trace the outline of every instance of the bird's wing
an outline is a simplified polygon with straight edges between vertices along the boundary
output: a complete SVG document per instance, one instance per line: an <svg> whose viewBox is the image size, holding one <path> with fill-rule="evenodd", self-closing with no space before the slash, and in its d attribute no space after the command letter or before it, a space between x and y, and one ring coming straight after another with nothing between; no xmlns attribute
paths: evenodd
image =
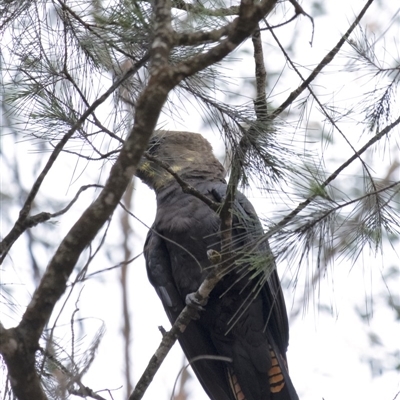
<svg viewBox="0 0 400 400"><path fill-rule="evenodd" d="M222 361L207 359L196 360L196 357L207 356L216 356L218 354L210 338L210 335L198 321L191 321L184 332L179 336L179 341L184 352L199 380L209 397L213 400L237 400L233 395L226 377L226 372ZM164 240L153 229L149 231L145 244L144 252L148 277L160 298L171 324L173 324L185 305L175 284L172 274L169 254Z"/></svg>
<svg viewBox="0 0 400 400"><path fill-rule="evenodd" d="M285 355L287 350L289 339L289 328L286 308L282 290L276 268L275 262L270 248L267 241L264 241L254 249L253 244L257 243L262 237L264 233L259 219L250 201L242 193L237 192L234 204L232 227L232 234L233 248L237 250L249 248L251 251L265 256L266 262L270 263L271 272L269 277L263 285L261 291L264 301L264 310L268 312L264 317L267 322L267 328L281 353ZM220 202L226 194L226 185L222 183L213 186L214 196L217 192Z"/></svg>
<svg viewBox="0 0 400 400"><path fill-rule="evenodd" d="M210 360L196 361L192 366L201 384L212 400L297 400L298 398L288 375L286 363L286 351L288 343L288 324L284 300L271 252L266 242L254 250L261 253L265 252L272 264L272 271L267 281L263 284L257 297L246 309L245 315L235 324L231 332L226 336L227 328L233 314L246 297L239 289L229 290L221 296L230 285L228 276L228 283L221 281L211 294L205 313L201 313L201 320L191 322L179 340L188 360L204 355L221 355L232 359L232 363ZM149 279L155 288L172 324L184 307L185 292L173 277L181 280L194 279L197 283L196 289L201 282L191 276L196 269L177 247L166 241L156 232L157 228L178 242L180 246L186 244L204 267L208 262L205 249L217 243L218 225L210 222L211 210L197 199L182 193L182 200L173 204L179 204L179 208L166 208L168 223L159 221L148 234L144 251ZM260 222L251 204L244 195L238 193L234 205L232 237L234 250L245 249L247 245L254 249L253 244L262 236L263 232ZM222 182L203 182L195 187L203 193L211 194L217 201L221 201L225 195L227 185ZM187 210L190 204L198 204L192 210L192 215ZM192 221L183 229L183 223L188 218ZM176 228L180 234L173 235ZM173 215L176 220L170 220Z"/></svg>
<svg viewBox="0 0 400 400"><path fill-rule="evenodd" d="M232 235L233 247L235 251L250 249L260 255L265 255L266 262L271 263L271 270L268 279L263 283L259 295L249 304L245 313L232 329L233 340L227 346L225 337L216 338L215 344L221 353L231 352L233 359L233 368L229 368L230 380L235 391L241 390L243 399L266 400L298 400L297 395L288 373L286 359L289 336L289 329L286 308L279 278L277 274L273 257L267 241L263 242L254 249L254 245L263 236L263 229L255 211L248 199L238 191L233 208ZM221 201L226 192L226 185L222 183L214 185L212 191L217 201ZM221 302L229 302L222 297ZM225 296L229 298L229 291Z"/></svg>

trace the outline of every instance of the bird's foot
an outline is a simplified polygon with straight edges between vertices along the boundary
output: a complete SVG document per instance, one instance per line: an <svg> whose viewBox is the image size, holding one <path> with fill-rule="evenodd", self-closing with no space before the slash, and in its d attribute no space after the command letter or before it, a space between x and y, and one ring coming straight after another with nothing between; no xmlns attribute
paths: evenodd
<svg viewBox="0 0 400 400"><path fill-rule="evenodd" d="M200 318L200 311L204 311L204 307L207 303L207 299L200 299L196 293L196 292L187 295L185 300L186 304L192 311L192 319L197 320Z"/></svg>
<svg viewBox="0 0 400 400"><path fill-rule="evenodd" d="M213 249L209 249L208 251L207 249L207 254L208 258L212 265L217 265L220 263L221 263L222 258L221 254L217 251Z"/></svg>

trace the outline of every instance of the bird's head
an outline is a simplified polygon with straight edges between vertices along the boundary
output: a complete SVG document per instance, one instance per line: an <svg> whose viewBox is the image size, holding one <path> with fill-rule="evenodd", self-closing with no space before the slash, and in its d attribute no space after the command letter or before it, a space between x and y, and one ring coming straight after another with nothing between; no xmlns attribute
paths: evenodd
<svg viewBox="0 0 400 400"><path fill-rule="evenodd" d="M195 133L176 131L155 131L150 140L147 152L152 159L144 157L138 168L136 175L151 188L158 191L176 181L174 177L164 166L167 166L185 181L212 179L224 179L226 172L223 167L213 154L211 145L202 135Z"/></svg>

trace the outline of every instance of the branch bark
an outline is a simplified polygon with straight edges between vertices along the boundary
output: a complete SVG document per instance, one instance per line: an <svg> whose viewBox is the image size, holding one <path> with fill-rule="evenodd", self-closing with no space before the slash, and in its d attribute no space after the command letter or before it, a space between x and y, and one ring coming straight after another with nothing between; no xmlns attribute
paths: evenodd
<svg viewBox="0 0 400 400"><path fill-rule="evenodd" d="M109 89L101 96L92 103L77 121L58 143L55 147L45 166L33 186L20 212L19 217L11 230L0 243L0 265L1 265L11 247L15 242L29 226L26 223L32 204L45 178L57 159L67 142L73 135L83 124L86 119L123 83L143 66L149 58L148 52L141 60L136 63L111 85Z"/></svg>
<svg viewBox="0 0 400 400"><path fill-rule="evenodd" d="M14 394L21 400L34 398L39 400L47 399L40 385L40 380L36 372L34 363L36 351L39 347L39 340L45 325L48 321L56 303L64 293L68 279L83 250L88 246L106 221L110 218L132 178L138 164L157 122L158 118L171 86L165 78L165 72L151 75L149 83L138 99L135 123L114 165L111 169L109 177L98 198L86 210L74 225L62 241L50 262L36 291L23 316L21 321L17 327L0 331L0 343L7 343L0 350L3 355L7 365ZM30 197L36 194L45 175L43 171L37 181ZM24 365L24 380L20 374L21 365ZM28 200L26 204L30 207Z"/></svg>
<svg viewBox="0 0 400 400"><path fill-rule="evenodd" d="M178 338L180 334L184 332L191 320L196 318L198 312L194 307L186 306L182 311L169 331L163 334L162 341L154 354L150 360L148 365L137 384L129 399L130 400L140 400L143 396L165 358ZM215 268L213 268L194 295L194 296L198 304L204 304L211 292L223 276L225 272L225 265L222 263ZM210 260L216 259L215 255L211 255Z"/></svg>
<svg viewBox="0 0 400 400"><path fill-rule="evenodd" d="M158 0L155 5L155 35L151 49L151 66L148 84L139 97L137 102L133 129L128 136L104 186L97 199L87 208L62 241L51 260L18 326L7 330L1 327L0 332L0 351L3 355L9 371L10 380L14 394L21 400L34 398L40 400L47 398L40 384L40 379L35 369L35 353L39 348L39 340L43 330L51 315L55 305L66 290L68 280L82 252L90 244L106 221L110 218L121 199L134 174L151 135L155 128L162 108L170 90L185 78L220 60L232 51L252 33L260 19L265 17L275 5L277 0L265 0L255 6L251 0L243 0L239 9L239 17L233 21L228 37L219 44L207 52L191 58L174 67L169 66L169 56L173 43L173 32L171 27L170 0ZM125 80L147 61L147 55L127 72L102 96L93 103L59 143L35 183L29 195L14 227L3 243L3 259L11 246L26 228L22 225L28 216L33 201L45 177L68 140L90 114ZM206 298L221 277L217 268L200 287L198 293L201 298ZM233 200L234 192L225 199L226 213L221 213L221 231L230 234L231 218L230 204ZM162 340L167 342L169 337L176 338L183 327L178 320L177 327ZM143 393L140 382L134 393ZM189 321L185 313L182 318L185 327ZM229 237L222 239L230 242ZM224 261L220 267L224 270ZM154 355L159 360L160 354Z"/></svg>

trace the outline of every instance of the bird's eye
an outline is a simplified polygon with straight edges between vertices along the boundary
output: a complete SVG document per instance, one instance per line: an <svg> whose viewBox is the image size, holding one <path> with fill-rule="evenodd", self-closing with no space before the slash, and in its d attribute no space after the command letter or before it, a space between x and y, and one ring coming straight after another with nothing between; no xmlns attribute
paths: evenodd
<svg viewBox="0 0 400 400"><path fill-rule="evenodd" d="M157 149L159 146L161 142L160 138L158 137L152 137L149 141L147 149L147 152L152 155L153 155L156 153Z"/></svg>

